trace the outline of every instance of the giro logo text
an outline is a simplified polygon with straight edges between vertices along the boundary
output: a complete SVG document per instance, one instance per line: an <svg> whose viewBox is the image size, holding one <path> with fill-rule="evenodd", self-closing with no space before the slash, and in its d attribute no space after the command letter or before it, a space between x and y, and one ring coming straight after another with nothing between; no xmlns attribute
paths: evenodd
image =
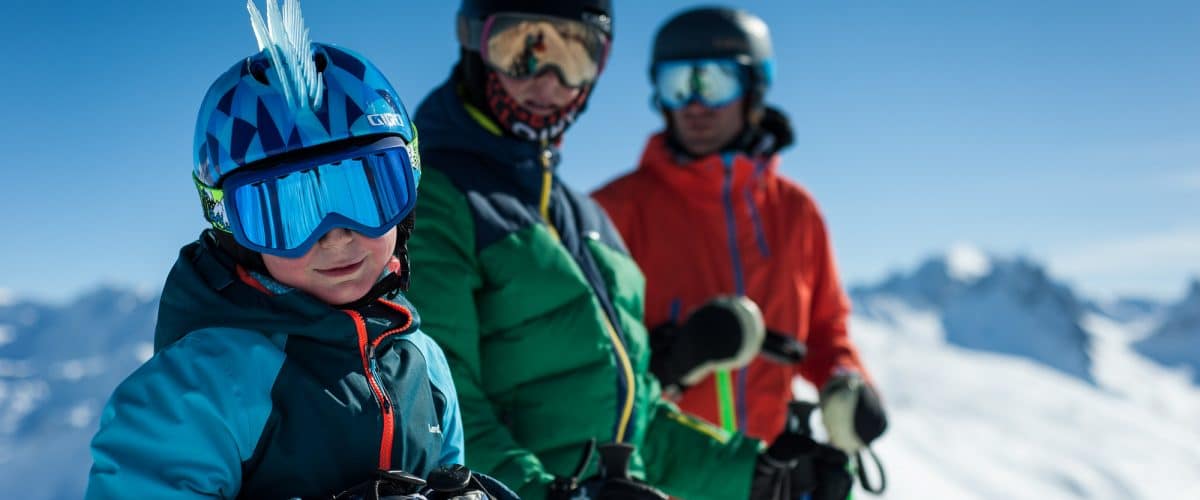
<svg viewBox="0 0 1200 500"><path fill-rule="evenodd" d="M391 127L402 126L402 120L401 115L394 113L382 113L380 114L370 114L366 116L369 124L373 126L387 126Z"/></svg>

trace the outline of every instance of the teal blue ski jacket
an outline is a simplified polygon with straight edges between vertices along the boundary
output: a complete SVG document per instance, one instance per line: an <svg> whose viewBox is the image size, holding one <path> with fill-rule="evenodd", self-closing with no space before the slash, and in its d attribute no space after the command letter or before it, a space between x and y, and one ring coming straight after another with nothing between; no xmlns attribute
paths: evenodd
<svg viewBox="0 0 1200 500"><path fill-rule="evenodd" d="M307 294L240 267L216 247L214 236L206 231L197 242L184 247L164 286L155 338L155 355L117 387L102 413L100 427L92 443L93 463L86 498L284 498L330 495L371 478L377 469L401 469L423 477L440 465L464 463L462 425L457 398L444 354L434 341L419 330L419 318L402 294L353 310L336 309Z"/></svg>

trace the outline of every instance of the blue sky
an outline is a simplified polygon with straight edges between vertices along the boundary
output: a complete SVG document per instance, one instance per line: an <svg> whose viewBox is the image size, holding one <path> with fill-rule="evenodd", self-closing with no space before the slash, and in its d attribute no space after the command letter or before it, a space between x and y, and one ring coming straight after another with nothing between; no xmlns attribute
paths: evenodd
<svg viewBox="0 0 1200 500"><path fill-rule="evenodd" d="M1200 267L1200 1L1123 2L735 1L768 20L775 41L778 80L767 99L791 114L799 143L784 155L784 172L812 190L827 215L845 281L869 282L961 241L1003 254L1025 253L1048 263L1053 273L1093 295L1140 294L1172 299ZM189 176L195 114L206 88L218 74L256 49L243 2L115 2L6 2L0 9L0 39L4 46L0 133L5 194L0 197L0 287L21 296L61 299L102 282L158 289L180 248L205 226ZM589 190L635 164L647 135L661 125L650 105L646 71L653 32L669 15L696 2L616 0L614 54L582 120L568 133L562 175L577 188ZM447 75L458 54L453 29L457 1L303 1L312 39L348 46L370 57L388 76L411 109Z"/></svg>

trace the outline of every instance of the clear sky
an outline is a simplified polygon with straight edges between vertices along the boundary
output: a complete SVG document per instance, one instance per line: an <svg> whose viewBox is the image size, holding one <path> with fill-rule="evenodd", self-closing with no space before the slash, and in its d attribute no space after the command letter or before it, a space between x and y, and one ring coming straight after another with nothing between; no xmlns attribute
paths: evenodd
<svg viewBox="0 0 1200 500"><path fill-rule="evenodd" d="M784 173L806 185L819 200L830 225L845 282L869 282L961 241L996 253L1025 253L1048 263L1053 273L1093 295L1143 294L1169 299L1182 293L1187 277L1200 274L1200 2L1193 1L832 1L733 1L765 18L773 31L779 79L767 98L791 114L799 143L784 155ZM211 80L256 48L243 1L195 2L62 0L54 2L6 1L0 8L0 111L0 168L5 192L0 197L0 287L22 297L61 299L102 282L158 289L180 248L205 226L190 178L194 116ZM661 125L650 105L646 71L653 32L669 15L696 2L616 0L614 53L585 115L567 134L562 175L578 189L589 190L636 163L646 136ZM411 110L447 74L457 57L454 0L307 0L302 3L313 40L340 44L365 54L387 74Z"/></svg>

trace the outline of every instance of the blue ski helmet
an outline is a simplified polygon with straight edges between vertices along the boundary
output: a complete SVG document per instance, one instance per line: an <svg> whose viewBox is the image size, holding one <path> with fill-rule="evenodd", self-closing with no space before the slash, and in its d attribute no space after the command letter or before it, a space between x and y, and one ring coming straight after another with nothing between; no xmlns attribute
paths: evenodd
<svg viewBox="0 0 1200 500"><path fill-rule="evenodd" d="M194 175L206 186L217 187L228 174L259 161L357 137L396 135L414 145L418 136L408 113L396 92L381 72L366 58L350 50L323 43L311 43L311 49L317 77L323 85L323 91L314 106L297 105L294 87L272 68L272 60L267 49L240 61L218 78L210 87L201 105L194 136ZM419 176L419 160L412 163Z"/></svg>

